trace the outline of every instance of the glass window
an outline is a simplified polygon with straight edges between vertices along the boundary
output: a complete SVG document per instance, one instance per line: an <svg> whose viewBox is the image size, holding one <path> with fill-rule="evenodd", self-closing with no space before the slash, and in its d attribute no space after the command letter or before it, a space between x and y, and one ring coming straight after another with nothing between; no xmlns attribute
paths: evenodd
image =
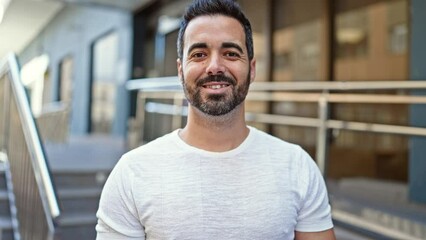
<svg viewBox="0 0 426 240"><path fill-rule="evenodd" d="M408 75L407 63L408 63L407 49L408 37L407 14L407 0L367 0L363 1L353 0L336 1L336 13L335 18L336 30L335 35L337 48L336 49L336 57L334 61L334 71L335 80L342 81L363 80L361 81L376 80L406 80Z"/></svg>
<svg viewBox="0 0 426 240"><path fill-rule="evenodd" d="M256 76L255 81L260 82L271 81L269 68L270 64L270 36L269 32L270 24L270 16L269 12L270 6L270 1L258 0L241 0L243 1L238 1L251 23L253 35L254 58L256 59ZM246 112L265 113L269 112L269 103L265 101L246 101ZM257 124L251 123L250 124L262 130L267 130L268 126L266 124L256 123Z"/></svg>
<svg viewBox="0 0 426 240"><path fill-rule="evenodd" d="M324 59L327 51L324 47L326 43L326 39L324 35L325 29L324 16L325 2L321 0L314 1L276 0L273 9L274 13L273 32L273 81L309 81L326 80L323 69L325 65Z"/></svg>
<svg viewBox="0 0 426 240"><path fill-rule="evenodd" d="M68 57L63 58L61 62L60 61L59 72L59 76L58 97L58 101L62 101L70 103L72 99L73 83L73 69L74 61L72 57L70 56L66 56Z"/></svg>
<svg viewBox="0 0 426 240"><path fill-rule="evenodd" d="M273 81L323 81L327 80L328 46L325 10L326 10L326 2L322 0L311 1L309 0L275 0L272 9L274 17L272 35L273 39L272 54L273 63L272 68L272 77ZM281 138L301 145L312 154L314 153L315 141L316 129L299 127L283 126L276 125L272 127L273 134ZM305 117L317 117L317 106L313 103L288 102L273 103L271 109L274 114Z"/></svg>
<svg viewBox="0 0 426 240"><path fill-rule="evenodd" d="M91 107L91 133L110 133L112 129L112 125L114 120L116 97L116 89L117 81L116 74L118 55L118 36L116 32L113 32L101 38L94 43L92 55L93 57L92 96Z"/></svg>
<svg viewBox="0 0 426 240"><path fill-rule="evenodd" d="M341 13L336 16L336 43L337 47L336 52L336 57L340 59L351 58L363 57L367 56L368 52L368 29L369 23L368 12L368 8L363 8Z"/></svg>
<svg viewBox="0 0 426 240"><path fill-rule="evenodd" d="M408 9L408 5L406 0L399 0L397 1L392 1L387 4L387 26L389 30L388 33L389 37L388 38L388 42L389 50L391 54L403 55L407 55L408 45L408 27L407 23L408 19L407 15Z"/></svg>
<svg viewBox="0 0 426 240"><path fill-rule="evenodd" d="M269 55L270 49L269 51L270 43L269 45L268 27L270 23L270 19L268 11L269 7L269 1L257 0L243 0L239 2L243 10L251 22L253 35L253 40L254 56L256 59L256 81L270 81L268 74Z"/></svg>
<svg viewBox="0 0 426 240"><path fill-rule="evenodd" d="M375 81L406 80L408 76L408 58L407 54L408 42L407 10L408 0L336 0L335 31L334 35L336 44L334 63L334 81ZM385 178L395 180L406 181L408 161L407 154L408 145L407 138L395 135L364 133L349 131L334 131L334 137L330 151L330 177L366 176L376 178ZM404 125L408 124L408 108L403 105L353 104L333 104L333 118L341 120L374 123ZM352 171L347 171L344 175L338 168L342 157L338 153L347 151L352 156L344 161L349 166L365 162L365 166ZM368 92L373 94L378 92Z"/></svg>

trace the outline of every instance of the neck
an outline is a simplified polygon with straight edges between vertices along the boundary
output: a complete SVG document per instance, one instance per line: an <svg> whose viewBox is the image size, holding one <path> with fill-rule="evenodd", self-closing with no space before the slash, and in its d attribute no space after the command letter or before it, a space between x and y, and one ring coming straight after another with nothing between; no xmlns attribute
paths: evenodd
<svg viewBox="0 0 426 240"><path fill-rule="evenodd" d="M216 152L222 152L231 150L239 146L246 138L249 132L245 122L244 109L244 103L242 103L229 113L221 116L213 116L207 115L191 106L189 108L187 126L180 132L180 136L187 144L204 150Z"/></svg>

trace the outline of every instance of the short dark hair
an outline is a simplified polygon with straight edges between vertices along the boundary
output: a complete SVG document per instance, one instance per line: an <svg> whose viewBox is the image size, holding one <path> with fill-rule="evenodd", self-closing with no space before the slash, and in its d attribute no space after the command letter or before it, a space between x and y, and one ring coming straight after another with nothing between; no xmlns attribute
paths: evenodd
<svg viewBox="0 0 426 240"><path fill-rule="evenodd" d="M246 46L248 53L249 60L252 60L254 56L253 47L253 41L251 25L249 21L243 12L238 4L233 0L194 0L191 5L188 6L184 14L181 23L177 41L177 50L178 58L182 59L183 57L184 34L188 25L191 20L199 16L211 15L222 15L230 17L235 19L239 21L243 27L245 34Z"/></svg>

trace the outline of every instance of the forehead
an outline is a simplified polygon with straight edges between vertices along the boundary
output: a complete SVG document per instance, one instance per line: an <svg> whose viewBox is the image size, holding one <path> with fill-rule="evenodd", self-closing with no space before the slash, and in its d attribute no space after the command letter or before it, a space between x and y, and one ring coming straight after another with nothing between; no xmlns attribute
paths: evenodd
<svg viewBox="0 0 426 240"><path fill-rule="evenodd" d="M243 46L245 45L245 33L243 27L239 21L234 18L226 16L220 15L208 15L204 16L200 16L195 18L190 21L185 32L184 38L185 48L194 43L199 42L203 42L207 44L217 42L221 43L224 42L232 42L240 44Z"/></svg>

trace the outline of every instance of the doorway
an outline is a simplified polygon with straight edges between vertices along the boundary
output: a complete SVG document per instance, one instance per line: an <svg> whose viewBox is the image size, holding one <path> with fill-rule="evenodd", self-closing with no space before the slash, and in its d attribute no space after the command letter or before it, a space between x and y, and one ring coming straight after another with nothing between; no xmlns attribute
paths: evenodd
<svg viewBox="0 0 426 240"><path fill-rule="evenodd" d="M91 49L91 90L89 116L89 133L96 134L108 134L112 133L112 130L115 118L114 118L116 111L115 105L116 101L117 81L116 68L118 60L118 34L115 32L109 32L93 42Z"/></svg>

